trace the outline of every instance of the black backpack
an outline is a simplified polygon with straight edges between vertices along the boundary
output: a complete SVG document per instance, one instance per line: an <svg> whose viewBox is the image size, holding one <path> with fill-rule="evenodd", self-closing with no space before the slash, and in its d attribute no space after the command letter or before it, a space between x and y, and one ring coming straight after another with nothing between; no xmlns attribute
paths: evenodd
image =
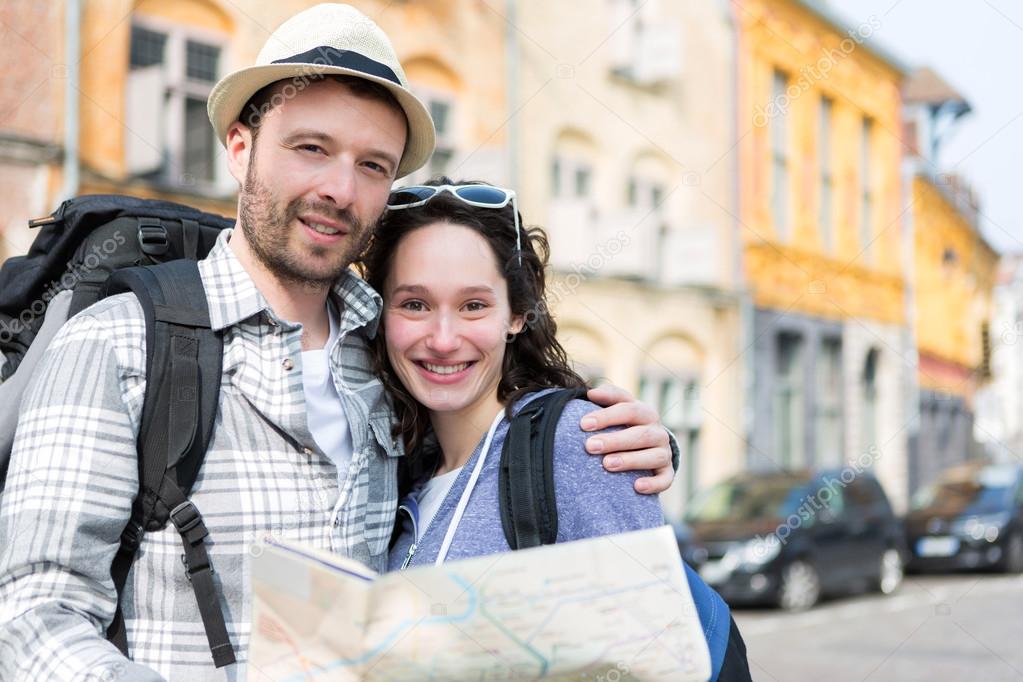
<svg viewBox="0 0 1023 682"><path fill-rule="evenodd" d="M138 440L139 490L111 570L119 602L143 534L174 524L182 539L186 569L197 600L215 664L219 668L235 661L204 541L208 534L198 510L188 499L209 443L217 411L223 348L222 338L210 328L208 304L196 262L207 255L222 230L235 224L233 220L169 202L110 195L92 195L66 200L51 216L29 222L32 228L41 228L26 256L9 258L0 269L0 352L5 360L0 372L0 395L10 410L0 418L0 491L4 486L17 412L32 367L58 328L66 319L106 296L132 291L141 303L146 323L147 381ZM128 656L125 625L120 603L106 637Z"/></svg>
<svg viewBox="0 0 1023 682"><path fill-rule="evenodd" d="M514 550L556 543L557 537L557 509L553 471L554 446L558 421L569 400L585 397L586 389L560 389L543 395L529 402L512 418L501 455L498 491L503 532L510 547ZM745 644L731 613L726 646L716 681L721 682L746 682L751 680Z"/></svg>
<svg viewBox="0 0 1023 682"><path fill-rule="evenodd" d="M555 436L560 416L569 400L585 398L586 388L553 390L530 401L511 419L501 455L499 474L499 497L502 526L508 545L515 550L556 543L558 527L553 465Z"/></svg>

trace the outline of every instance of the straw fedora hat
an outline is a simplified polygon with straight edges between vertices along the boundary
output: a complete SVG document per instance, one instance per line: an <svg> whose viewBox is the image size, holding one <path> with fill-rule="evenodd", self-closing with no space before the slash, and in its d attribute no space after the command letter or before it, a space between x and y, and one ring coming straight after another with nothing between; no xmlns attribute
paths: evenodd
<svg viewBox="0 0 1023 682"><path fill-rule="evenodd" d="M220 142L225 145L227 129L238 119L246 102L261 88L280 80L291 80L297 93L319 74L349 75L376 82L389 90L403 109L408 122L408 135L397 173L401 177L422 167L433 152L435 141L434 124L426 107L410 90L403 70L388 38L374 22L353 7L341 4L319 4L301 12L281 24L268 39L258 56L254 66L243 68L227 75L215 85L208 98L208 115Z"/></svg>

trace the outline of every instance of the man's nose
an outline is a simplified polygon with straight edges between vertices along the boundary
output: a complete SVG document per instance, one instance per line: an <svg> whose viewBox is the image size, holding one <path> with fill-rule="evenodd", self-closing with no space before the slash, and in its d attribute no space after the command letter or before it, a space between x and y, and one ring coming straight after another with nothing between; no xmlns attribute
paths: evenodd
<svg viewBox="0 0 1023 682"><path fill-rule="evenodd" d="M437 317L426 343L428 349L439 354L448 354L457 350L460 346L460 337L457 323L449 313L441 312Z"/></svg>
<svg viewBox="0 0 1023 682"><path fill-rule="evenodd" d="M324 176L321 180L318 190L320 198L331 202L341 209L345 209L354 204L356 197L356 169L350 161L339 159L337 163L331 164L329 168L324 170Z"/></svg>

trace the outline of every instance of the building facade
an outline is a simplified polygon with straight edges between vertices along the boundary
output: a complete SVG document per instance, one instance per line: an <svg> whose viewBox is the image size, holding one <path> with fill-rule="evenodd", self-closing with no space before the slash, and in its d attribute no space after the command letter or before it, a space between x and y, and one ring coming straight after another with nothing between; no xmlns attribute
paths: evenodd
<svg viewBox="0 0 1023 682"><path fill-rule="evenodd" d="M352 1L391 37L413 89L426 100L437 127L437 149L428 166L401 183L443 174L459 179L480 179L517 188L525 221L549 228L554 270L551 299L564 342L581 372L591 378L605 377L635 392L659 409L685 449L683 472L664 499L669 517L678 519L688 495L743 466L742 380L749 361L741 352L734 139L734 23L728 2L607 0L580 14L578 6L523 0L498 5L467 0ZM90 193L121 193L172 200L230 216L236 211L236 185L206 118L205 97L222 74L251 62L276 25L314 1L124 0L49 4L47 9L19 0L1 9L6 25L26 28L17 54L5 50L4 92L28 91L32 96L0 120L0 172L21 195L5 194L2 216L8 254L25 252L32 238L23 227L28 218L48 212L65 196ZM64 106L60 64L74 63L72 106ZM49 60L31 58L41 48ZM31 73L14 67L32 63Z"/></svg>
<svg viewBox="0 0 1023 682"><path fill-rule="evenodd" d="M992 379L977 391L974 436L984 447L986 454L996 461L1011 461L1023 453L1023 253L1009 253L1000 258L997 277L992 296L990 335Z"/></svg>
<svg viewBox="0 0 1023 682"><path fill-rule="evenodd" d="M60 193L60 167L63 159L64 131L64 100L68 74L64 55L66 46L60 38L65 19L61 3L38 3L27 0L13 0L0 5L0 21L6 41L0 53L0 93L4 97L0 106L0 208L0 260L26 252L33 237L27 226L28 220L48 213L53 196Z"/></svg>
<svg viewBox="0 0 1023 682"><path fill-rule="evenodd" d="M742 383L748 360L743 354L737 239L734 134L734 24L728 3L699 0L641 3L615 0L590 3L585 13L574 3L519 2L514 21L519 30L510 36L516 104L508 119L516 155L514 184L520 188L526 221L544 223L550 234L555 275L551 293L561 339L584 375L608 379L632 390L658 409L683 446L683 465L673 487L661 497L668 518L678 521L688 499L696 492L743 467Z"/></svg>
<svg viewBox="0 0 1023 682"><path fill-rule="evenodd" d="M992 296L998 269L998 254L985 240L979 228L980 207L976 196L965 180L942 170L940 155L942 138L971 107L967 101L929 68L919 68L905 84L906 183L910 187L906 215L911 224L913 251L913 323L918 359L918 431L911 440L908 474L912 491L931 481L941 470L984 453L975 434L976 398L992 379L991 349Z"/></svg>
<svg viewBox="0 0 1023 682"><path fill-rule="evenodd" d="M736 14L739 24L739 137L743 258L754 305L754 416L749 440L748 461L752 468L859 465L872 467L898 507L906 502L906 396L913 378L908 358L913 354L906 322L905 238L901 220L900 148L901 112L900 85L906 69L869 42L876 23L848 27L815 2L795 0L762 0L742 3Z"/></svg>

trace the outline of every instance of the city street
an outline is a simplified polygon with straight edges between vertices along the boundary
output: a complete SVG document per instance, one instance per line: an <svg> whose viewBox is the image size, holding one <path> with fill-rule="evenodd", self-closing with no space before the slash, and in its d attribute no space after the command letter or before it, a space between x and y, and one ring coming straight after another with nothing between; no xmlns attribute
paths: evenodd
<svg viewBox="0 0 1023 682"><path fill-rule="evenodd" d="M735 609L735 617L747 643L751 673L756 682L817 680L862 682L928 680L952 681L965 680L1023 680L1023 576L970 574L950 576L908 576L900 590L889 598L874 594L831 599L808 612L790 615L774 609Z"/></svg>

